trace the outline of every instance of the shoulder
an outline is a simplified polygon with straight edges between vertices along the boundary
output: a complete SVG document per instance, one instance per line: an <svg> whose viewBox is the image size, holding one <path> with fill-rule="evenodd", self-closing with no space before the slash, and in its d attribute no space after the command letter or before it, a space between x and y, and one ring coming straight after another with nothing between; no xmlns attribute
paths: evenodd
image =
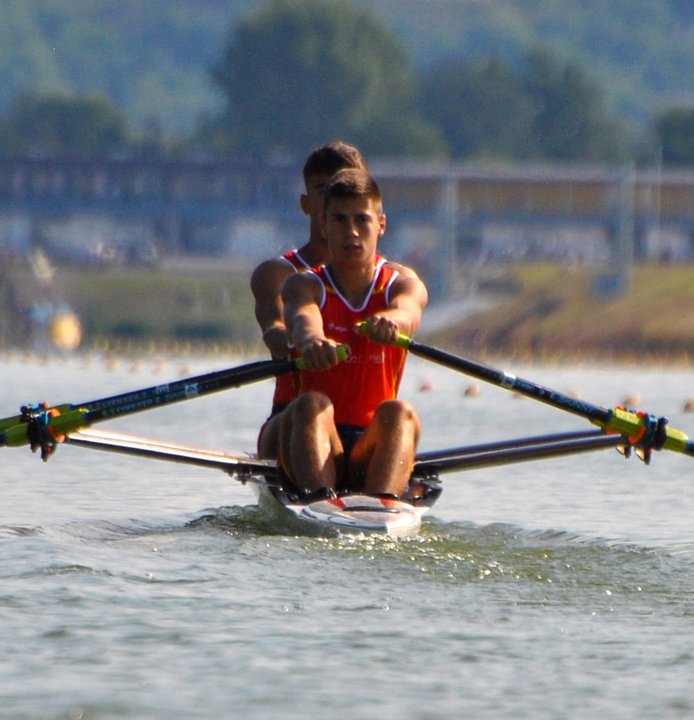
<svg viewBox="0 0 694 720"><path fill-rule="evenodd" d="M290 263L282 258L273 258L262 262L253 270L250 283L253 291L266 292L279 292L284 281L291 275L295 274L295 270Z"/></svg>
<svg viewBox="0 0 694 720"><path fill-rule="evenodd" d="M283 284L282 295L310 294L319 295L323 286L323 282L315 270L298 273L294 273L286 278L286 280Z"/></svg>
<svg viewBox="0 0 694 720"><path fill-rule="evenodd" d="M414 278L419 280L419 276L414 269L410 267L394 261L387 260L383 266L391 269L395 271L403 278Z"/></svg>
<svg viewBox="0 0 694 720"><path fill-rule="evenodd" d="M428 301L428 292L424 283L413 269L396 263L389 263L396 272L391 282L389 292L389 296L391 300L397 297L408 297L414 299L420 305L424 307Z"/></svg>

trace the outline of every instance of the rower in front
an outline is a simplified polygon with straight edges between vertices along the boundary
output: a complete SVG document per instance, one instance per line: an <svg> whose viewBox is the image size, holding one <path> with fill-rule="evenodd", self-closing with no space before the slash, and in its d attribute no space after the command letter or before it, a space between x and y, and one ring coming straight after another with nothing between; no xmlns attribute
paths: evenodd
<svg viewBox="0 0 694 720"><path fill-rule="evenodd" d="M407 353L394 344L399 332L411 336L417 331L427 299L427 290L414 271L392 263L377 255L377 245L387 226L379 187L366 170L347 169L340 171L326 184L321 222L328 246L329 263L309 272L289 276L282 290L286 325L296 352L304 358L308 369L298 374L300 393L274 421L279 424L279 465L296 490L308 498L345 492L402 497L408 486L420 432L420 420L411 403L396 399ZM337 346L348 345L352 354L346 362L338 362ZM362 333L356 329L363 322Z"/></svg>
<svg viewBox="0 0 694 720"><path fill-rule="evenodd" d="M308 155L303 168L305 191L300 197L300 208L309 220L309 239L301 248L288 251L281 256L266 260L256 267L251 278L251 288L255 302L255 315L262 332L262 338L274 360L289 356L288 338L284 322L281 292L284 281L294 273L303 272L328 261L327 246L321 227L324 188L328 181L337 171L347 168L367 168L364 159L357 148L342 141L335 141L317 147ZM258 443L259 452L273 458L277 455L279 439L278 434L279 424L273 419L297 394L294 377L290 373L277 376L270 417L259 434Z"/></svg>

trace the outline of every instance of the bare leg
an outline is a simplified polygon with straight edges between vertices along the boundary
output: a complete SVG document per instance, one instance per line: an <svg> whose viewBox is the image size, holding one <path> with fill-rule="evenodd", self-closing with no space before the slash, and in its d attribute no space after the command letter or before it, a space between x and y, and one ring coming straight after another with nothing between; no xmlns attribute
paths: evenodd
<svg viewBox="0 0 694 720"><path fill-rule="evenodd" d="M320 393L307 392L295 399L283 412L280 436L280 462L299 489L313 491L321 487L335 489L341 468L344 451L335 426L333 407L327 396Z"/></svg>
<svg viewBox="0 0 694 720"><path fill-rule="evenodd" d="M350 457L350 469L366 468L366 481L363 491L368 494L391 493L401 497L407 487L414 462L415 454L421 430L420 421L413 407L406 401L393 400L382 403L378 408L372 421L362 437L357 441Z"/></svg>
<svg viewBox="0 0 694 720"><path fill-rule="evenodd" d="M278 459L280 448L280 436L282 420L282 413L278 413L269 419L265 424L258 439L258 457L268 459Z"/></svg>

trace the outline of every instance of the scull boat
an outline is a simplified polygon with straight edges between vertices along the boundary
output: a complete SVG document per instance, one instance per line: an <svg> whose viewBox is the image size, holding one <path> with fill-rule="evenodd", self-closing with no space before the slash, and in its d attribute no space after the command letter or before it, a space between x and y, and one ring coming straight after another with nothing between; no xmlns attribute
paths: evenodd
<svg viewBox="0 0 694 720"><path fill-rule="evenodd" d="M528 437L419 453L416 457L408 492L402 497L374 497L354 494L335 497L299 498L283 487L276 463L247 455L192 447L118 433L98 431L92 428L95 423L237 387L301 367L301 360L264 360L100 399L75 404L23 406L19 414L0 419L0 447L28 445L46 461L62 441L78 446L219 469L245 483L252 483L258 493L259 505L278 514L303 530L322 532L376 533L402 537L419 533L423 517L441 494L440 474L611 448L625 448L627 457L632 449L648 462L653 451L667 449L694 457L694 441L683 432L669 426L667 419L618 407L610 409L588 403L480 363L420 343L402 335L396 343L413 353L449 368L587 419L599 429Z"/></svg>
<svg viewBox="0 0 694 720"><path fill-rule="evenodd" d="M88 448L219 469L245 483L251 484L256 493L259 507L281 526L298 532L326 534L346 533L380 534L396 537L410 536L419 532L423 516L435 502L442 490L437 473L426 477L422 471L412 484L412 493L404 499L353 494L328 497L315 497L304 500L282 487L276 464L271 461L257 459L250 455L236 454L214 449L204 449L125 434L88 428L68 435L68 444Z"/></svg>
<svg viewBox="0 0 694 720"><path fill-rule="evenodd" d="M214 449L205 449L126 434L88 428L70 434L66 439L69 444L87 448L218 469L241 481L252 485L257 495L259 507L281 527L288 530L312 534L360 533L385 535L398 538L416 535L420 530L423 517L432 507L442 492L441 473L537 459L614 447L624 441L618 436L611 436L595 431L556 434L421 453L417 456L410 485L405 496L401 498L350 494L328 497L301 498L282 487L276 464L272 461Z"/></svg>

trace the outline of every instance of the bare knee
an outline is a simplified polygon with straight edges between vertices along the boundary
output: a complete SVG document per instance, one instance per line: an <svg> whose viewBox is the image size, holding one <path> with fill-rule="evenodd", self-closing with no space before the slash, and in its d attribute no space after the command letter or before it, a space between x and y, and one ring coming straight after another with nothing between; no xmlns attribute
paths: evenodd
<svg viewBox="0 0 694 720"><path fill-rule="evenodd" d="M315 431L321 428L331 428L334 424L334 410L332 404L327 396L321 393L311 391L299 395L286 409L283 414L281 432L281 438L288 438L298 431L302 433ZM281 439L281 443L286 442Z"/></svg>
<svg viewBox="0 0 694 720"><path fill-rule="evenodd" d="M321 415L329 414L332 418L333 412L333 407L331 402L325 394L311 391L299 395L292 403L289 408L294 419L299 419L305 421L309 421L314 419Z"/></svg>
<svg viewBox="0 0 694 720"><path fill-rule="evenodd" d="M416 446L420 437L421 427L419 416L411 403L403 400L391 400L381 403L377 409L373 421L380 434L387 435L395 433L403 437L409 436Z"/></svg>
<svg viewBox="0 0 694 720"><path fill-rule="evenodd" d="M280 429L282 420L281 415L276 415L269 419L261 430L258 440L258 456L261 458L269 458L276 459L279 453Z"/></svg>
<svg viewBox="0 0 694 720"><path fill-rule="evenodd" d="M404 423L418 425L420 420L414 408L408 401L402 400L389 400L380 404L375 413L374 419L382 423L390 425L400 424Z"/></svg>

